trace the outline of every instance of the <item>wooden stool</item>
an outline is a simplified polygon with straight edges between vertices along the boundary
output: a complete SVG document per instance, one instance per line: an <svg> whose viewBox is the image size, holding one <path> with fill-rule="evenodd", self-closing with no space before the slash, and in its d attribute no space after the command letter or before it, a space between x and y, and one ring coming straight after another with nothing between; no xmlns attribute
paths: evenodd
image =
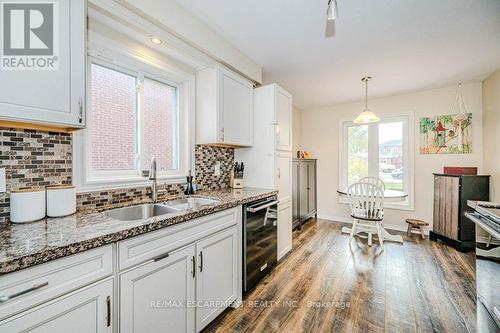
<svg viewBox="0 0 500 333"><path fill-rule="evenodd" d="M409 235L411 235L411 232L415 229L416 229L419 231L417 232L421 234L422 239L425 239L424 232L424 227L430 225L426 222L421 220L415 219L406 219L406 223L408 224L407 233Z"/></svg>

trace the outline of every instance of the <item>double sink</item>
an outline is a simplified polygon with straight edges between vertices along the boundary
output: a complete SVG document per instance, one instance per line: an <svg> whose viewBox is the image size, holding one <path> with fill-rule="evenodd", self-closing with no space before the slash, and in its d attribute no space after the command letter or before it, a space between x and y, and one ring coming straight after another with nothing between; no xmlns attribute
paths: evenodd
<svg viewBox="0 0 500 333"><path fill-rule="evenodd" d="M213 204L218 202L218 200L199 197L188 197L169 201L159 204L144 204L135 206L113 209L105 212L105 215L111 218L123 221L128 221L141 220L162 215L182 213L184 211L201 207L201 206Z"/></svg>

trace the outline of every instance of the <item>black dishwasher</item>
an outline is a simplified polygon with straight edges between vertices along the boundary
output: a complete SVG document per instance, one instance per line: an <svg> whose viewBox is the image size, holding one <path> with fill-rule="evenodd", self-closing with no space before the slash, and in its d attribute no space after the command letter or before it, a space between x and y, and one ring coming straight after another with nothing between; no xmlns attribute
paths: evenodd
<svg viewBox="0 0 500 333"><path fill-rule="evenodd" d="M278 202L277 198L273 196L243 205L243 288L245 293L253 288L263 276L264 276L277 264L277 208Z"/></svg>

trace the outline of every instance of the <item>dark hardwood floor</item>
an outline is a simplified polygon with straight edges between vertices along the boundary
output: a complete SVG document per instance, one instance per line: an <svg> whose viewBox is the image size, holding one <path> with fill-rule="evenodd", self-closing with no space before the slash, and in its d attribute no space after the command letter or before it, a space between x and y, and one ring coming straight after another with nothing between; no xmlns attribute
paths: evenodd
<svg viewBox="0 0 500 333"><path fill-rule="evenodd" d="M349 247L348 236L341 233L341 224L320 220L307 223L300 232L294 231L294 249L255 289L244 298L244 304L236 309L229 309L208 327L204 332L476 332L475 262L473 254L463 254L443 244L421 239L417 236L405 237L404 245L386 242L384 252L378 246L368 247L362 239L354 239Z"/></svg>

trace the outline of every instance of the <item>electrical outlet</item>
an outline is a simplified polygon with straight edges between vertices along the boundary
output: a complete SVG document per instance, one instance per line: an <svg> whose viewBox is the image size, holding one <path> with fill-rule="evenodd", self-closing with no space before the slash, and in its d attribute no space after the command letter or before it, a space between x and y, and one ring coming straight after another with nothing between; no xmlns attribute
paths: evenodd
<svg viewBox="0 0 500 333"><path fill-rule="evenodd" d="M215 167L214 170L214 175L216 176L220 176L221 174L221 163L220 161L216 161Z"/></svg>
<svg viewBox="0 0 500 333"><path fill-rule="evenodd" d="M5 168L0 168L0 193L2 193L6 192L6 177Z"/></svg>

